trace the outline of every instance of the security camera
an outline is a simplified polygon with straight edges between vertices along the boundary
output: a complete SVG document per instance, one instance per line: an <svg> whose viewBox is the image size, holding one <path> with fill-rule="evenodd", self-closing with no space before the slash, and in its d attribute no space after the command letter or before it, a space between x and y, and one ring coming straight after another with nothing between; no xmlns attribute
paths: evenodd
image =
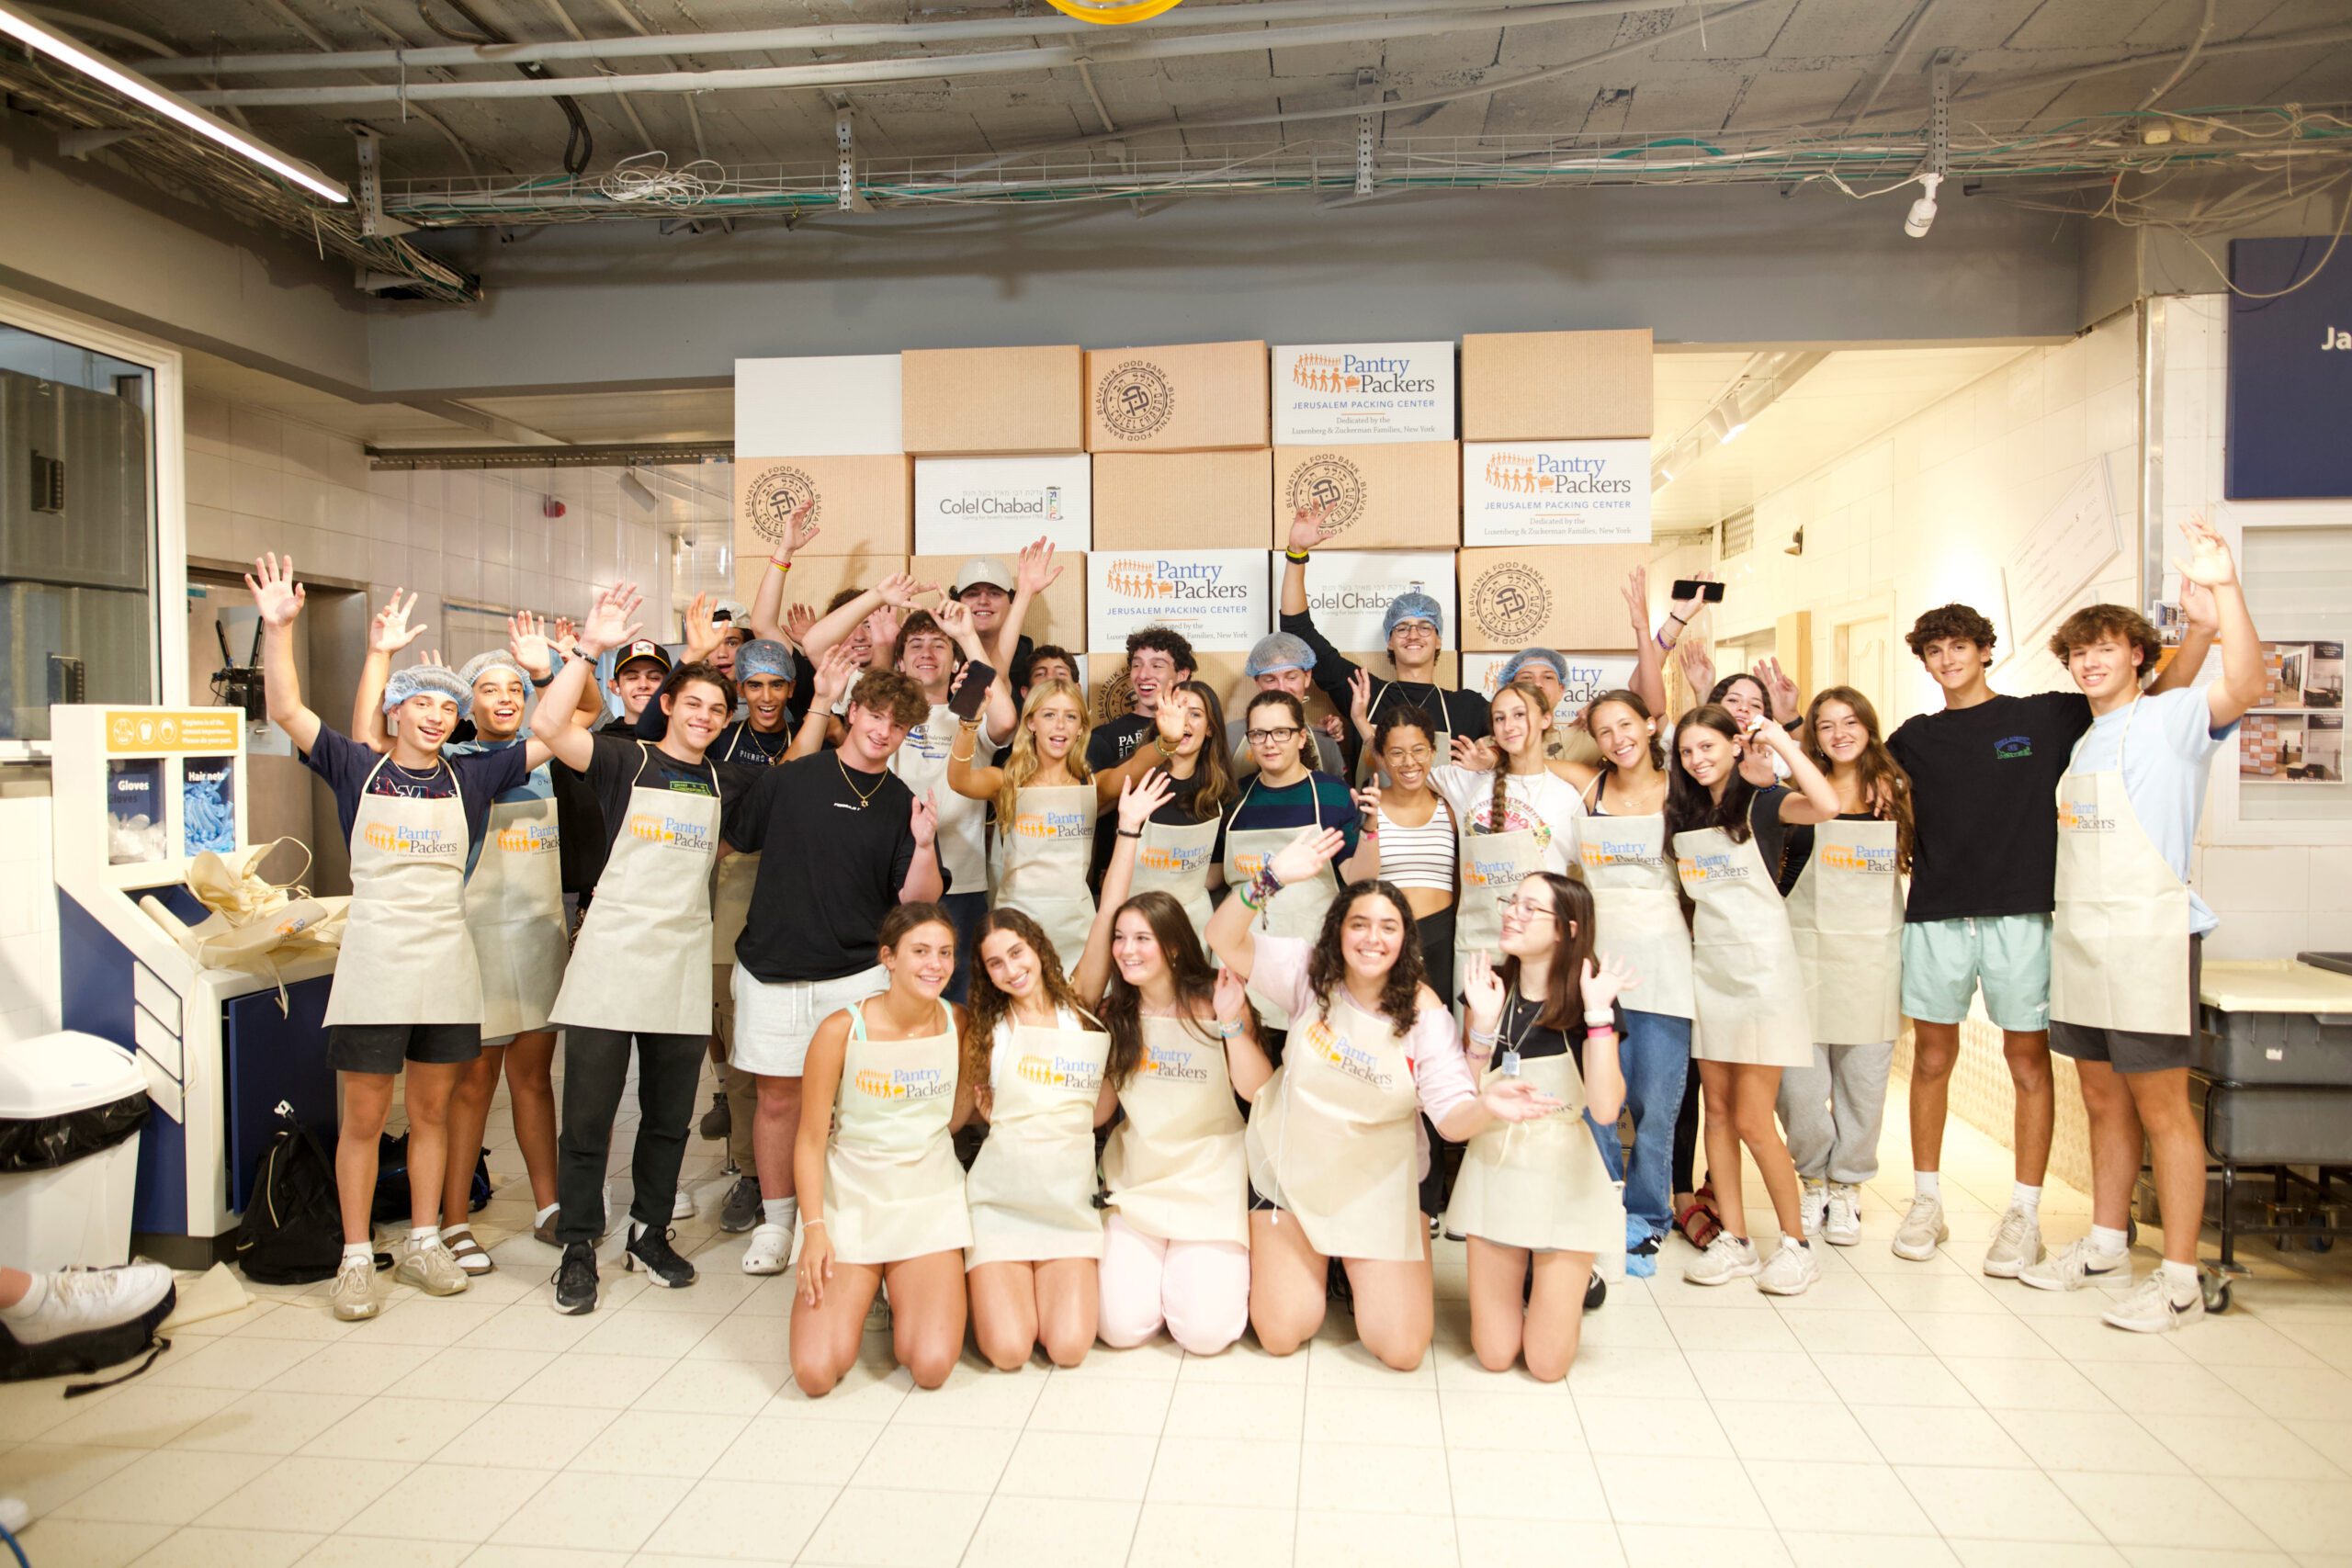
<svg viewBox="0 0 2352 1568"><path fill-rule="evenodd" d="M1939 174L1929 173L1920 177L1926 193L1912 204L1905 223L1905 232L1909 237L1916 239L1925 237L1932 226L1938 212L1936 195L1944 176Z"/></svg>
<svg viewBox="0 0 2352 1568"><path fill-rule="evenodd" d="M1784 548L1784 553L1793 556L1802 556L1804 548L1804 528L1801 525L1793 531L1790 543Z"/></svg>

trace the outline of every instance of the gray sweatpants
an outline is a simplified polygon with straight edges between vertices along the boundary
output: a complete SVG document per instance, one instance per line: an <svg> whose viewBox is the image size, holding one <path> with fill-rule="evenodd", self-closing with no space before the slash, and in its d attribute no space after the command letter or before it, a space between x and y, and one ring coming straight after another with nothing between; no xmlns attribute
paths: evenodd
<svg viewBox="0 0 2352 1568"><path fill-rule="evenodd" d="M1857 1185L1871 1179L1878 1171L1878 1151L1894 1043L1854 1045L1815 1045L1811 1066L1783 1071L1777 1104L1790 1154L1801 1178Z"/></svg>

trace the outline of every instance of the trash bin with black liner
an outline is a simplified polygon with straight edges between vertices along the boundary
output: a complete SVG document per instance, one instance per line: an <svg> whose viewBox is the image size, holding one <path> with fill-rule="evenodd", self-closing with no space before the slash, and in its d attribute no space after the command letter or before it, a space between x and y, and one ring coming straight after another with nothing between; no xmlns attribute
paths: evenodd
<svg viewBox="0 0 2352 1568"><path fill-rule="evenodd" d="M0 1045L0 1263L34 1271L119 1265L130 1260L140 1133L151 1111L145 1080L130 1052L87 1033L62 1032Z"/></svg>

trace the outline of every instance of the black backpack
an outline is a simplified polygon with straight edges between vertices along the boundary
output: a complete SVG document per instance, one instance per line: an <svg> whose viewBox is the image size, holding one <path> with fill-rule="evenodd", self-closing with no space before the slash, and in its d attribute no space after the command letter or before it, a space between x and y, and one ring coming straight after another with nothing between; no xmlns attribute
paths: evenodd
<svg viewBox="0 0 2352 1568"><path fill-rule="evenodd" d="M251 1198L232 1238L237 1264L249 1279L266 1284L300 1284L329 1279L336 1273L343 1253L342 1227L334 1165L307 1130L288 1116L260 1158Z"/></svg>
<svg viewBox="0 0 2352 1568"><path fill-rule="evenodd" d="M379 1135L378 1180L371 1201L371 1220L378 1225L396 1224L406 1227L412 1214L412 1194L410 1190L407 1134ZM493 1190L487 1165L487 1148L480 1150L469 1190L469 1212L479 1212L489 1201Z"/></svg>

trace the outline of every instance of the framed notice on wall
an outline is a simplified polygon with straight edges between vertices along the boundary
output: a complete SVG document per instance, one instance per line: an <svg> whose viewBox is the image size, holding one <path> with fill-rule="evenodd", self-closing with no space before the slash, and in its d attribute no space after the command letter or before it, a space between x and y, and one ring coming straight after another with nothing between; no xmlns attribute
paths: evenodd
<svg viewBox="0 0 2352 1568"><path fill-rule="evenodd" d="M2105 456L2094 459L2064 494L2008 556L2002 569L2008 614L2007 644L2012 649L2025 648L2068 606L2074 597L2120 552L2121 543Z"/></svg>

